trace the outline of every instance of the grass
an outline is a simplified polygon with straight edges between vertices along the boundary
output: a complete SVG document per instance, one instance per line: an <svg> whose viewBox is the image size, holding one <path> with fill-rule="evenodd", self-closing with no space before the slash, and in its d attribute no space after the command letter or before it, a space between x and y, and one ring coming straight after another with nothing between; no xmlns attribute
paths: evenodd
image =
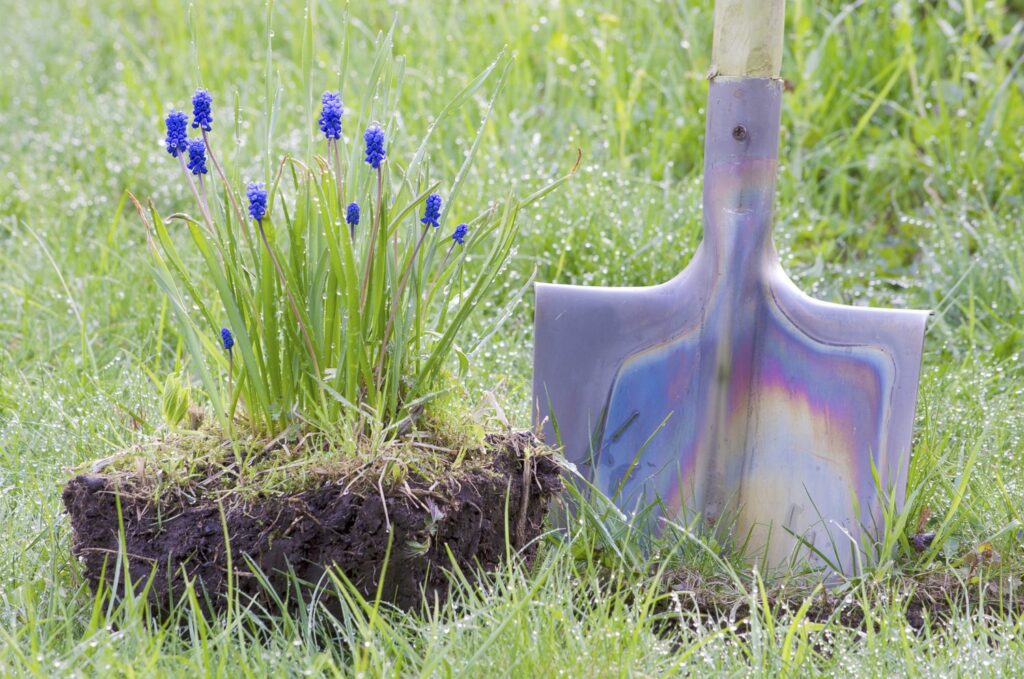
<svg viewBox="0 0 1024 679"><path fill-rule="evenodd" d="M132 675L397 674L501 676L690 673L847 675L1012 673L1024 660L1019 613L977 603L1019 583L1024 502L1024 248L1017 232L1024 221L1024 7L1014 2L789 2L784 74L793 84L785 98L776 233L785 266L802 288L822 298L848 303L935 309L928 331L910 481L916 491L904 517L912 527L926 507L937 542L920 556L906 547L882 570L839 591L873 623L850 629L838 618L813 619L796 604L786 613L752 573L722 559L716 546L687 539L662 561L639 557L612 518L598 514L544 547L537 566L496 574L485 597L467 590L447 606L422 617L355 611L331 621L318 611L263 622L244 611L212 624L183 608L180 629L151 623L131 600L119 609L89 595L71 559L58 493L69 468L143 441L159 428L162 392L147 375L172 371L185 348L150 272L144 230L122 199L126 187L163 205L186 205L188 197L160 144L163 114L197 85L248 96L235 100L233 165L247 177L270 173L263 142L271 132L283 148L302 154L307 135L295 131L316 103L303 81L303 3L277 2L265 14L238 0L204 1L201 12L169 0L140 11L134 3L40 0L4 8L11 39L0 45L0 138L0 473L0 674L44 676L107 673ZM496 395L514 425L529 422L530 296L509 310L505 305L529 280L634 285L667 278L681 268L699 243L701 142L711 14L705 3L609 0L599 3L391 3L351 8L351 41L340 44L341 4L322 0L314 10L318 36L308 63L319 90L343 85L347 100L359 100L358 79L340 84L336 72L367 73L375 37L398 15L395 52L407 56L392 150L410 155L438 109L506 48L517 55L460 196L476 204L515 184L534 189L569 169L580 146L585 157L577 178L520 215L521 233L499 295L482 304L466 397L488 414L486 392ZM685 586L665 601L656 594L679 580L657 566L678 561L747 602L748 620L694 615ZM908 624L902 587L932 572L952 574L943 589L974 594L942 624L917 632ZM428 157L438 175L454 176L486 110L487 99L476 99L439 125ZM968 556L990 540L1002 563L977 569ZM268 97L282 104L272 126L262 116ZM267 19L276 59L266 65Z"/></svg>

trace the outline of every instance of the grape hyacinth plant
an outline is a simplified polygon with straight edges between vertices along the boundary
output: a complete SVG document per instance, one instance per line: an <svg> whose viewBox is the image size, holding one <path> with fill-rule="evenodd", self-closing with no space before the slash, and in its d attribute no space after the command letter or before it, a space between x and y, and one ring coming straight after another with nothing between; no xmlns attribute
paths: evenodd
<svg viewBox="0 0 1024 679"><path fill-rule="evenodd" d="M234 370L233 352L234 342L233 334L231 332L228 328L225 327L221 329L221 337L222 345L228 356L228 369L229 391L232 391L232 386Z"/></svg>
<svg viewBox="0 0 1024 679"><path fill-rule="evenodd" d="M212 121L213 121L211 109L212 103L212 97L206 89L197 89L193 95L192 101L193 107L193 117L192 128L201 128L203 132L208 132L212 130Z"/></svg>
<svg viewBox="0 0 1024 679"><path fill-rule="evenodd" d="M201 140L190 140L188 143L188 153L189 157L188 166L189 171L194 175L203 175L207 173L205 150L205 143Z"/></svg>
<svg viewBox="0 0 1024 679"><path fill-rule="evenodd" d="M262 182L252 182L247 185L246 194L249 204L248 211L253 220L257 222L262 222L267 210L267 199L268 195Z"/></svg>
<svg viewBox="0 0 1024 679"><path fill-rule="evenodd" d="M187 135L188 123L188 117L184 112L176 111L171 111L165 119L166 131L166 136L165 143L167 151L176 158L188 150L188 139Z"/></svg>
<svg viewBox="0 0 1024 679"><path fill-rule="evenodd" d="M329 141L341 139L341 122L343 111L342 102L339 93L327 91L322 95L322 108L319 120L319 127Z"/></svg>
<svg viewBox="0 0 1024 679"><path fill-rule="evenodd" d="M354 202L349 204L346 210L346 223L353 227L358 225L360 220L360 208L358 204Z"/></svg>
<svg viewBox="0 0 1024 679"><path fill-rule="evenodd" d="M342 134L342 93L325 91L317 121L325 152L307 161L285 156L264 178L241 187L229 179L213 150L214 96L204 88L194 92L192 125L202 136L188 140L188 116L175 110L166 117L166 148L181 164L201 215L197 220L178 207L169 219L131 196L148 230L158 282L170 301L194 371L225 433L240 427L260 435L275 436L290 427L325 431L384 432L384 438L412 430L427 404L462 382L473 347L460 347L460 333L481 301L494 292L516 241L518 212L568 178L559 178L520 201L511 193L475 212L448 237L436 235L443 216L439 185L423 163L430 133L408 163L389 164L384 127L374 122L365 127L362 149L352 149ZM171 226L181 224L204 262L200 268L187 264ZM482 125L449 189L452 196L471 165L484 129ZM221 186L203 189L203 176L213 177ZM471 87L481 88L497 61ZM361 150L365 164L345 165L343 159L357 160ZM468 213L471 208L452 204L445 210ZM369 92L388 85L383 79L371 84ZM385 111L373 111L381 120L395 120ZM371 228L355 230L363 217Z"/></svg>
<svg viewBox="0 0 1024 679"><path fill-rule="evenodd" d="M439 227L439 221L442 203L442 199L440 195L435 193L427 197L425 205L424 215L419 221L425 225L432 226L435 228Z"/></svg>
<svg viewBox="0 0 1024 679"><path fill-rule="evenodd" d="M360 206L355 202L350 203L346 209L346 215L345 220L350 229L350 237L355 238L355 227L358 226L360 219Z"/></svg>
<svg viewBox="0 0 1024 679"><path fill-rule="evenodd" d="M364 135L365 147L365 162L371 166L374 170L380 170L381 164L386 158L385 141L385 136L383 131L379 125L373 123L366 131Z"/></svg>

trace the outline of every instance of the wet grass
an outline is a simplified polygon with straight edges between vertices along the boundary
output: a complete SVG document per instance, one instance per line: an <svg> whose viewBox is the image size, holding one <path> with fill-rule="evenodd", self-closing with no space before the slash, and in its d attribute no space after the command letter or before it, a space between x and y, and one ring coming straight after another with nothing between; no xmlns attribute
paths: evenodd
<svg viewBox="0 0 1024 679"><path fill-rule="evenodd" d="M638 556L611 517L599 514L546 546L536 568L498 573L485 596L470 591L425 617L376 614L353 601L349 614L331 620L320 610L265 622L243 610L209 624L184 605L178 627L153 624L131 600L120 607L92 599L72 563L58 493L69 468L145 440L159 428L160 391L147 376L172 370L183 349L148 267L143 228L120 202L125 188L183 208L188 197L160 144L162 115L201 82L228 104L238 91L237 114L222 116L251 177L263 173L264 97L282 93L274 134L282 148L303 152L309 121L301 67L303 3L278 2L271 12L275 58L267 84L265 17L249 3L219 0L188 16L185 2L159 2L141 12L134 3L39 0L4 8L10 39L0 44L0 169L0 596L0 673L46 676L77 674L367 674L578 676L681 672L848 675L1010 673L1024 661L1019 611L999 603L1019 585L1024 509L1024 244L1024 14L1020 2L789 2L782 149L776 232L786 267L802 288L830 301L935 309L929 325L910 480L914 493L903 518L914 530L925 508L937 539L923 552L901 542L894 558L838 592L870 625L800 610L811 594L796 587L787 611L751 571L725 561L714 544L688 539L651 561ZM523 216L523 234L505 284L506 300L530 279L591 284L641 284L670 277L688 260L700 238L700 163L711 19L705 3L608 0L601 3L391 3L354 8L349 71L366 70L372 41L399 14L395 51L407 57L395 153L410 153L439 107L507 46L518 55L462 196L467 202L499 194L512 180L527 188L565 172L583 148L580 175ZM528 295L472 359L471 399L483 405L485 389L496 394L513 424L527 424L531 317ZM442 125L430 154L438 175L453 176L487 103L482 99ZM341 4L323 1L316 8L315 91L337 86ZM941 624L912 625L905 588L918 580L931 596L946 590L952 602ZM684 605L687 594L718 582L741 607L713 609ZM682 563L700 576L687 580L658 566ZM479 333L505 309L497 298ZM345 99L359 102L359 90L348 82Z"/></svg>

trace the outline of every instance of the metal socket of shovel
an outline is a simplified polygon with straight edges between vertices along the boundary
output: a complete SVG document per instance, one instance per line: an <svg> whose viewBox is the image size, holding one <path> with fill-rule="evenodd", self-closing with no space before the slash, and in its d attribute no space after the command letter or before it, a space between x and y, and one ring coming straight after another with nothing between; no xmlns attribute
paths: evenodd
<svg viewBox="0 0 1024 679"><path fill-rule="evenodd" d="M776 569L795 560L851 573L872 553L863 546L880 537L884 506L903 506L927 312L850 307L813 300L795 287L780 266L771 235L783 82L778 77L781 64L784 0L718 0L707 111L703 194L704 238L688 266L668 283L642 288L607 288L538 284L536 291L534 390L535 419L583 475L628 513L657 502L656 515L682 523L696 516L727 530L734 545Z"/></svg>

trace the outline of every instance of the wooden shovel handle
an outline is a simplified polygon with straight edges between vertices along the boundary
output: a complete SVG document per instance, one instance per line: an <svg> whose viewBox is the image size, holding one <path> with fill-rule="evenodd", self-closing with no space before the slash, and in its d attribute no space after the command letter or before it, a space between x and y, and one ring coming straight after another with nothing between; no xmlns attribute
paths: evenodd
<svg viewBox="0 0 1024 679"><path fill-rule="evenodd" d="M785 0L716 0L715 7L711 75L738 77L778 78L780 74L783 46Z"/></svg>

